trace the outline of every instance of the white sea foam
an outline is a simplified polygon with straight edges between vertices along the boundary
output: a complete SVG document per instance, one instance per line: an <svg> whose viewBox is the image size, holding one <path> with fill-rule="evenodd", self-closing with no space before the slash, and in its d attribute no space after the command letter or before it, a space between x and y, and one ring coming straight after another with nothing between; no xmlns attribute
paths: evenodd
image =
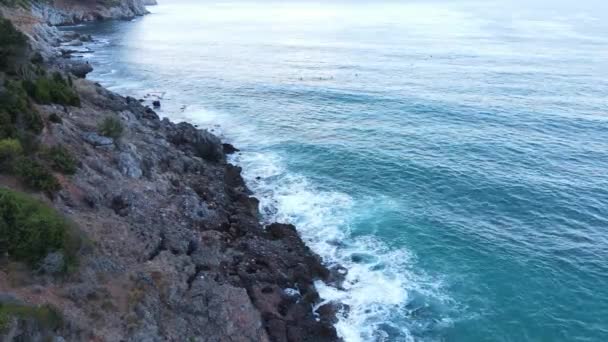
<svg viewBox="0 0 608 342"><path fill-rule="evenodd" d="M282 222L295 224L305 242L330 265L343 265L348 271L341 289L317 280L315 285L323 301L318 306L331 302L344 304L345 309L339 312L336 328L340 336L347 342L372 341L414 341L407 325L397 323L408 315L409 291L440 298L436 286L419 274L411 270L413 257L407 250L390 248L371 235L352 236L350 228L353 219L368 203L360 203L345 193L321 189L304 176L287 169L286 161L278 154L267 147L275 143L276 137L262 137L254 131L256 127L238 122L228 115L199 109L183 113L183 119L211 128L214 132L244 150L230 158L231 162L242 166L245 180L259 201L264 222ZM395 205L388 200L384 201L387 206ZM388 326L392 335L385 331Z"/></svg>

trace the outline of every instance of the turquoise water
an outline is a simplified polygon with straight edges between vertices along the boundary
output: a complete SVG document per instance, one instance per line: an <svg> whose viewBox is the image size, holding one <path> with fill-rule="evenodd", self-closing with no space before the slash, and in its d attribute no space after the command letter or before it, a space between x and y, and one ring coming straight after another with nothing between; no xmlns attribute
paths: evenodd
<svg viewBox="0 0 608 342"><path fill-rule="evenodd" d="M330 264L340 263L350 270L342 290L318 283L322 298L346 303L350 308L341 312L338 331L348 341L608 341L608 6L600 1L496 1L323 2L206 2L164 0L150 15L132 22L111 22L79 28L100 38L86 57L97 69L90 77L123 94L141 97L150 92L163 97L161 114L176 120L187 120L208 127L243 150L232 161L243 166L248 183L260 200L264 219L294 222L311 247Z"/></svg>

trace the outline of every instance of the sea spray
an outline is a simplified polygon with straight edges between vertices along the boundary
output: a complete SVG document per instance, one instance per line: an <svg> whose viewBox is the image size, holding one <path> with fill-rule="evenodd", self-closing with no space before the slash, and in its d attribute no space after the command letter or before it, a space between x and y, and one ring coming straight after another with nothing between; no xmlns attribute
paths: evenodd
<svg viewBox="0 0 608 342"><path fill-rule="evenodd" d="M428 307L426 297L434 297L435 301L450 301L449 297L445 294L437 282L413 270L414 256L404 248L392 249L370 234L353 236L350 228L353 220L366 215L366 210L375 210L375 206L388 207L394 205L387 199L376 198L364 200L359 203L346 193L321 189L308 178L289 169L285 160L270 148L277 143L276 138L261 136L252 125L234 121L231 115L201 108L194 108L183 113L182 119L206 127L241 149L239 153L232 155L230 161L242 167L244 177L248 185L260 202L260 209L265 223L277 222L294 224L306 242L330 267L340 265L346 269L346 276L340 288L317 281L316 286L322 299L318 306L330 302L339 304L337 331L347 342L372 341L413 341L413 336L409 329L413 326L402 324L404 318L412 321L413 325L430 325L438 323L421 322L415 317L408 317L413 300L409 295L410 291L416 292ZM451 320L445 316L445 322Z"/></svg>

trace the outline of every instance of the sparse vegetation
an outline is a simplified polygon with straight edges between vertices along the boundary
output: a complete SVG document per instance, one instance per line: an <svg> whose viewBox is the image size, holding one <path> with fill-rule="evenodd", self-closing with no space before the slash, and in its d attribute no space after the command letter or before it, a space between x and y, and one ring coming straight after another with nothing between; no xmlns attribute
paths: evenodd
<svg viewBox="0 0 608 342"><path fill-rule="evenodd" d="M32 155L36 153L40 148L40 143L38 135L32 132L28 131L18 131L18 138L22 146L25 155Z"/></svg>
<svg viewBox="0 0 608 342"><path fill-rule="evenodd" d="M24 184L35 190L43 191L51 194L59 190L61 187L54 175L42 164L32 158L22 157L15 161L14 171L15 175L19 177Z"/></svg>
<svg viewBox="0 0 608 342"><path fill-rule="evenodd" d="M17 125L21 125L24 128L32 131L38 133L42 130L43 126L42 120L34 108L30 105L27 94L23 86L23 83L18 81L6 81L4 89L0 90L0 132L3 137L14 137L17 131Z"/></svg>
<svg viewBox="0 0 608 342"><path fill-rule="evenodd" d="M42 55L38 52L37 52L31 57L30 61L34 64L40 64L44 63L44 59Z"/></svg>
<svg viewBox="0 0 608 342"><path fill-rule="evenodd" d="M66 220L51 208L41 202L26 195L9 190L0 188L0 253L9 255L12 259L34 265L44 258L49 253L55 251L63 251L68 252L65 248L67 240L71 238Z"/></svg>
<svg viewBox="0 0 608 342"><path fill-rule="evenodd" d="M3 138L8 138L15 137L17 134L17 130L13 123L11 118L9 114L7 112L1 111L0 112L0 138L5 139Z"/></svg>
<svg viewBox="0 0 608 342"><path fill-rule="evenodd" d="M77 161L69 151L65 147L61 146L53 146L45 152L45 156L49 161L52 168L56 171L61 172L65 174L75 174L77 167Z"/></svg>
<svg viewBox="0 0 608 342"><path fill-rule="evenodd" d="M15 123L19 114L28 111L30 108L27 94L20 81L13 81L7 80L4 85L4 89L0 89L0 112L5 112L9 114L13 123Z"/></svg>
<svg viewBox="0 0 608 342"><path fill-rule="evenodd" d="M30 306L4 303L0 303L0 332L6 329L12 317L28 320L34 320L44 329L51 331L60 327L63 323L63 319L60 313L54 308L48 304L36 307L37 306Z"/></svg>
<svg viewBox="0 0 608 342"><path fill-rule="evenodd" d="M80 106L80 100L75 91L71 88L69 79L66 81L60 73L56 72L52 77L43 76L33 81L25 81L25 87L30 96L38 103L43 104L55 103L65 105L76 106Z"/></svg>
<svg viewBox="0 0 608 342"><path fill-rule="evenodd" d="M9 138L0 140L0 171L6 171L12 169L12 164L15 159L22 154L22 147L19 141L16 139Z"/></svg>
<svg viewBox="0 0 608 342"><path fill-rule="evenodd" d="M31 131L37 134L41 132L44 126L42 119L37 111L36 111L32 109L23 113L22 114L25 127Z"/></svg>
<svg viewBox="0 0 608 342"><path fill-rule="evenodd" d="M114 116L108 116L100 123L98 129L100 134L105 136L110 137L116 140L120 138L123 134L124 130L122 123L118 117Z"/></svg>
<svg viewBox="0 0 608 342"><path fill-rule="evenodd" d="M51 113L48 118L50 122L55 123L61 124L63 122L62 117L55 113Z"/></svg>
<svg viewBox="0 0 608 342"><path fill-rule="evenodd" d="M12 173L30 188L50 193L56 192L60 188L60 184L50 170L52 169L69 175L76 171L77 162L64 147L56 147L40 150L38 136L44 128L44 122L33 103L34 101L41 104L55 103L64 105L79 106L81 101L73 88L71 78L65 78L60 72L48 73L42 64L44 60L39 53L29 56L26 36L17 30L8 19L0 18L0 157L0 172ZM0 3L11 6L28 2L17 0L0 0ZM61 117L56 114L49 117L50 122L61 122Z"/></svg>
<svg viewBox="0 0 608 342"><path fill-rule="evenodd" d="M21 54L25 51L27 39L22 33L15 29L15 28L9 20L0 17L0 70L9 71L11 64L11 59ZM16 2L16 1L3 0L3 2Z"/></svg>

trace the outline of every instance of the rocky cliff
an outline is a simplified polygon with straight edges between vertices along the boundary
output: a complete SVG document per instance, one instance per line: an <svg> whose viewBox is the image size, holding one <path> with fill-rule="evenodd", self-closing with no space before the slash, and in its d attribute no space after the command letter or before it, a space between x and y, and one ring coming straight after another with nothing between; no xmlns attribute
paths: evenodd
<svg viewBox="0 0 608 342"><path fill-rule="evenodd" d="M62 37L39 20L54 24L101 18L113 18L144 13L135 0L126 0L101 10L96 1L62 1L31 8L31 17L18 10L4 8L4 13L27 33L30 47L21 48L21 37L12 33L10 39L0 39L0 82L0 115L4 110L8 121L0 123L0 131L8 133L0 138L0 188L19 193L40 203L33 207L49 206L66 221L79 243L68 242L67 233L53 245L50 239L35 249L42 256L36 259L27 245L4 244L0 235L0 336L2 340L41 341L337 341L332 306L315 307L320 303L313 280L338 281L337 277L325 267L319 257L306 247L293 226L281 224L260 226L258 204L241 177L239 168L226 162L226 153L236 150L208 132L186 123L175 123L161 118L140 100L117 95L82 77L87 73L78 71L82 66L48 43ZM38 241L50 229L44 216L33 221L2 209L17 197L0 194L0 232L20 219L39 230L27 236L10 236L7 241ZM12 154L2 154L7 143ZM83 38L70 34L68 40Z"/></svg>
<svg viewBox="0 0 608 342"><path fill-rule="evenodd" d="M143 15L147 13L145 6L149 0L52 0L48 1L30 1L31 13L49 25L67 25L96 20L117 19L129 19L134 17Z"/></svg>

